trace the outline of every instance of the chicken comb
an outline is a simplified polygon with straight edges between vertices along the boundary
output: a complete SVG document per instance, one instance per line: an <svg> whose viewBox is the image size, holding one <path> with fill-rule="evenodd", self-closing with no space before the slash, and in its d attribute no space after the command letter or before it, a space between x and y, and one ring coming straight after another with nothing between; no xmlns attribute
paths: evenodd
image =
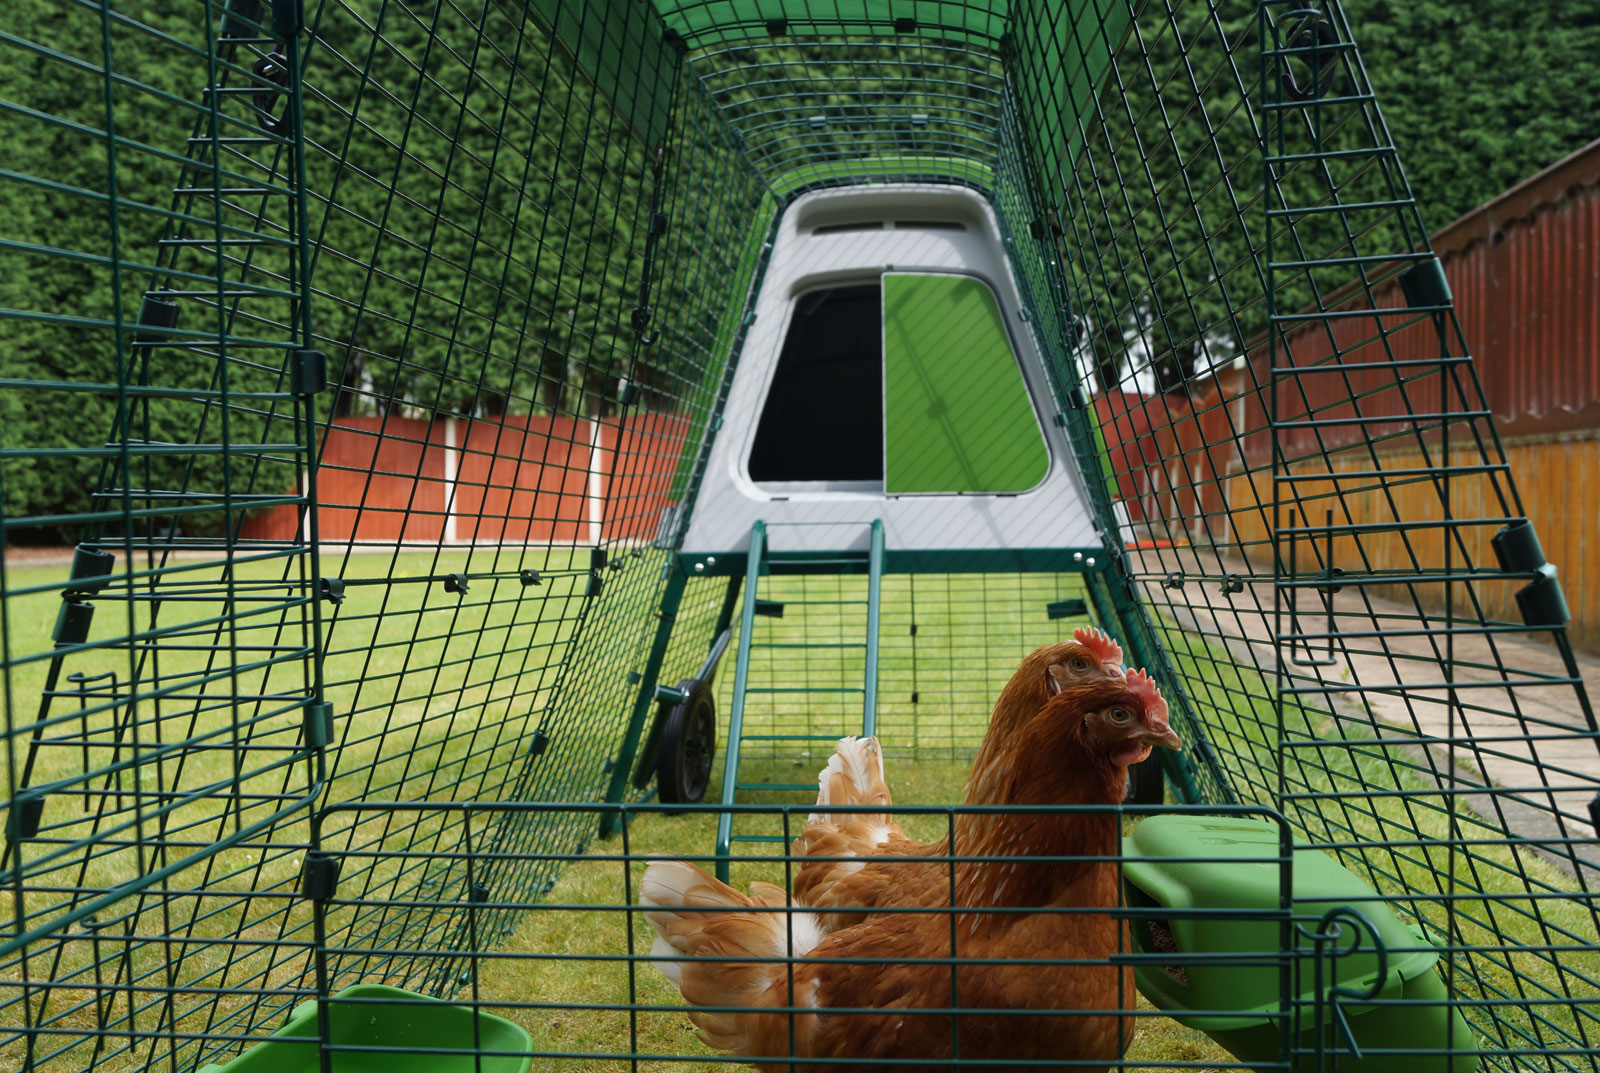
<svg viewBox="0 0 1600 1073"><path fill-rule="evenodd" d="M1123 653L1118 643L1097 628L1081 627L1074 631L1074 640L1094 653L1102 664L1110 664L1121 665L1123 661Z"/></svg>
<svg viewBox="0 0 1600 1073"><path fill-rule="evenodd" d="M1143 704L1147 713L1165 720L1168 715L1168 706L1154 680L1142 669L1137 669L1128 673L1126 677L1126 686Z"/></svg>

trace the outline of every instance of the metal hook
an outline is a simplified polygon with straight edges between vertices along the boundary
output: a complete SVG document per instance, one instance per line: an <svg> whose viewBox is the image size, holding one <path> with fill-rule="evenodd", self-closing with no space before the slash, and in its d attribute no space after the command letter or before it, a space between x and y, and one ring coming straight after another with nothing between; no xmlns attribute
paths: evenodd
<svg viewBox="0 0 1600 1073"><path fill-rule="evenodd" d="M1290 66L1288 57L1282 57L1280 79L1284 94L1291 99L1302 102L1314 100L1326 94L1332 86L1336 73L1336 54L1330 53L1325 57L1317 57L1314 51L1312 56L1322 61L1314 66L1308 59L1308 66L1312 66L1314 79L1310 87L1301 89ZM1288 48L1300 48L1338 45L1339 41L1337 33L1331 23L1318 11L1307 11L1304 18L1286 35L1285 41Z"/></svg>
<svg viewBox="0 0 1600 1073"><path fill-rule="evenodd" d="M275 117L272 110L280 93L263 90L251 94L252 105L257 114L258 124L269 133L282 137L288 135L287 112L284 118ZM252 74L278 87L280 91L288 87L288 59L280 52L274 51L257 60L251 69Z"/></svg>

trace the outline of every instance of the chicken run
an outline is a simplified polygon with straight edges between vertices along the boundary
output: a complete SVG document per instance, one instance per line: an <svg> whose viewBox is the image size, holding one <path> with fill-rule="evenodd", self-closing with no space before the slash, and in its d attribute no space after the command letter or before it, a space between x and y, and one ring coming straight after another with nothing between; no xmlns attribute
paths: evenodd
<svg viewBox="0 0 1600 1073"><path fill-rule="evenodd" d="M1440 1073L1600 1069L1597 725L1566 630L1567 599L1526 513L1350 23L1336 0L717 0L89 0L0 10L0 40L35 76L6 90L1 260L7 415L51 415L50 441L4 440L5 933L0 934L0 1068L48 1071L788 1069L1121 1068Z"/></svg>

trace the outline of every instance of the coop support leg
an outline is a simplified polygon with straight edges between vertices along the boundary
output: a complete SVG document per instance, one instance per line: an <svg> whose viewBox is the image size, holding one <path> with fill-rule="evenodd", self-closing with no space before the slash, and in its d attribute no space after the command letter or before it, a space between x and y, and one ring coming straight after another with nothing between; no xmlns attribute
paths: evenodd
<svg viewBox="0 0 1600 1073"><path fill-rule="evenodd" d="M670 639L674 622L686 585L687 576L674 557L669 562L666 583L658 613L658 621L654 639L639 686L632 713L613 769L605 800L612 805L623 801L646 720L649 714L656 684ZM600 815L599 838L609 838L616 826L618 813L609 810Z"/></svg>

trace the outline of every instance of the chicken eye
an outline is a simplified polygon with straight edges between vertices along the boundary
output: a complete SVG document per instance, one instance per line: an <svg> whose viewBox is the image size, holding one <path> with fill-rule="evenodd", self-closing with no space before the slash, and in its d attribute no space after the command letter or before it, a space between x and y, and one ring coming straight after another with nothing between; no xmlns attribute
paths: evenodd
<svg viewBox="0 0 1600 1073"><path fill-rule="evenodd" d="M1092 668L1089 660L1083 657L1074 657L1070 662L1071 670L1077 673L1086 673Z"/></svg>
<svg viewBox="0 0 1600 1073"><path fill-rule="evenodd" d="M1107 718L1113 724L1119 726L1124 726L1131 722L1133 717L1131 712L1125 708L1118 707L1111 709L1107 712Z"/></svg>

